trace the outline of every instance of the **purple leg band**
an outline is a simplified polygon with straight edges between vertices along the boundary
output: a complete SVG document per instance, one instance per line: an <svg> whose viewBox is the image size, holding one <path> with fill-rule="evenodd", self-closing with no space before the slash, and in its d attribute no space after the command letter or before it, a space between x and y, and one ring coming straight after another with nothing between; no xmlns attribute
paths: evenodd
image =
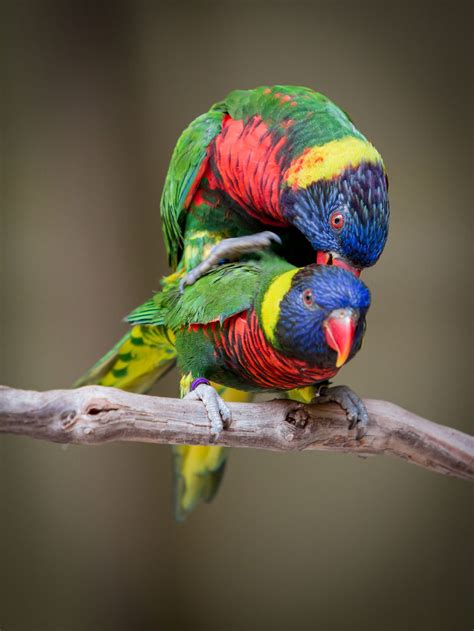
<svg viewBox="0 0 474 631"><path fill-rule="evenodd" d="M210 385L210 382L205 378L199 377L193 381L191 385L190 390L191 391L195 390L197 387L198 386L202 384Z"/></svg>

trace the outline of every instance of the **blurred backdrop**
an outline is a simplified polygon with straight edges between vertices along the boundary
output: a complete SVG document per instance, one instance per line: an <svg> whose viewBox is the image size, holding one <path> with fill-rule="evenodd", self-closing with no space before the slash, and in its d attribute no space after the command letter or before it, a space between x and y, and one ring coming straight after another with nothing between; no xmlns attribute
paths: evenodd
<svg viewBox="0 0 474 631"><path fill-rule="evenodd" d="M383 154L389 172L392 218L390 241L379 264L363 276L374 294L364 349L338 378L366 397L388 399L434 421L472 432L470 392L471 275L468 268L472 231L470 208L472 170L470 129L472 102L468 93L470 30L466 7L415 3L403 11L398 3L288 2L102 3L46 1L1 3L3 164L1 244L2 261L0 383L31 389L66 388L124 333L123 316L150 295L167 269L159 219L159 199L170 154L183 127L232 89L275 83L305 84L323 92L345 109ZM244 450L232 452L222 489L213 505L201 507L184 525L176 526L171 517L171 467L169 447L120 443L102 447L64 447L13 437L0 439L0 627L2 631L144 629L297 631L324 630L472 629L473 493L468 483L428 472L397 460L326 454L284 454ZM172 372L155 392L175 396L178 378Z"/></svg>

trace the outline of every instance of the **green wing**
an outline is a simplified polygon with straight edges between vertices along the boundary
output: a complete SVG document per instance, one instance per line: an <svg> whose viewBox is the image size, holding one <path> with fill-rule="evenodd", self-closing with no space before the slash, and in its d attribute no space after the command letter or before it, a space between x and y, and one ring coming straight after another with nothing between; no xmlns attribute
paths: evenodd
<svg viewBox="0 0 474 631"><path fill-rule="evenodd" d="M274 134L281 134L281 123L289 119L294 122L287 132L289 139L289 150L292 157L299 155L305 148L324 144L329 141L350 135L365 140L364 136L357 130L347 114L324 95L309 88L301 86L283 85L263 86L250 90L234 90L224 99L226 110L232 118L247 120L256 114L260 116Z"/></svg>
<svg viewBox="0 0 474 631"><path fill-rule="evenodd" d="M195 323L203 324L218 320L222 321L234 314L249 308L253 303L261 269L257 262L249 262L244 264L233 263L221 266L211 271L181 293L179 289L179 284L168 285L142 305L138 307L127 316L126 321L133 325L164 326L176 330L184 326Z"/></svg>
<svg viewBox="0 0 474 631"><path fill-rule="evenodd" d="M223 265L212 271L192 285L186 288L182 295L178 291L170 292L164 301L166 305L166 325L174 331L191 324L204 324L214 321L222 321L235 314L248 309L253 305L260 278L261 269L257 262L249 262L244 264L231 264Z"/></svg>
<svg viewBox="0 0 474 631"><path fill-rule="evenodd" d="M161 213L165 242L170 265L175 268L178 262L183 242L183 227L187 210L201 178L207 165L209 145L215 136L220 132L224 115L223 108L218 104L208 112L195 119L184 131L178 140L172 156L165 182L161 200Z"/></svg>
<svg viewBox="0 0 474 631"><path fill-rule="evenodd" d="M264 285L269 278L293 268L291 264L270 252L265 252L254 255L255 259L222 265L212 270L181 293L179 287L179 278L170 283L165 280L163 289L142 305L134 310L126 319L130 324L135 324L167 327L175 331L190 324L204 324L215 321L221 322L235 314L246 310L253 306L257 298L260 287Z"/></svg>
<svg viewBox="0 0 474 631"><path fill-rule="evenodd" d="M138 324L143 325L160 326L164 325L164 312L161 306L162 299L161 292L156 294L146 302L133 310L125 319L128 323L133 325Z"/></svg>
<svg viewBox="0 0 474 631"><path fill-rule="evenodd" d="M221 266L211 271L181 293L177 281L170 285L165 285L163 289L142 305L138 307L127 316L126 321L133 325L165 326L175 330L187 325L195 323L203 324L218 320L222 321L234 314L247 309L253 304L257 286L261 273L261 268L258 262L250 261L246 263L232 263Z"/></svg>

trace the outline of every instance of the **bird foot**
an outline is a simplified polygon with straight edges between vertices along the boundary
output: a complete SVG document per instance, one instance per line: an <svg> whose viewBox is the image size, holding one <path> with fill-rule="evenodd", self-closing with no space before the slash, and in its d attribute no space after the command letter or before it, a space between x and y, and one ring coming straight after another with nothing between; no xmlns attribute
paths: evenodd
<svg viewBox="0 0 474 631"><path fill-rule="evenodd" d="M346 413L349 424L349 430L357 429L356 437L358 441L364 436L367 430L369 418L368 413L364 404L360 397L347 386L342 385L340 386L324 386L319 389L318 395L313 401L313 403L320 403L335 402L339 404Z"/></svg>
<svg viewBox="0 0 474 631"><path fill-rule="evenodd" d="M185 395L184 399L191 400L200 400L204 404L211 427L211 434L212 440L216 440L225 427L229 425L231 421L231 412L227 405L211 385L204 384L200 384L192 391Z"/></svg>
<svg viewBox="0 0 474 631"><path fill-rule="evenodd" d="M261 250L268 248L274 243L281 244L281 239L274 233L270 231L266 231L255 234L239 237L224 239L215 245L211 250L208 256L198 265L187 273L180 283L180 291L183 292L186 286L193 284L202 276L215 267L224 259L231 261L237 260L244 254Z"/></svg>

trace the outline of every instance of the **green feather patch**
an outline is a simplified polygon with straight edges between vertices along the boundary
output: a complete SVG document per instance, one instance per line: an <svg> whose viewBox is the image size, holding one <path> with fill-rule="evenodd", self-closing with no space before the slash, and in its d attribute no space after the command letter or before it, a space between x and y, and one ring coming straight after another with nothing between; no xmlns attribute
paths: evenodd
<svg viewBox="0 0 474 631"><path fill-rule="evenodd" d="M214 321L222 322L226 319L235 314L248 309L253 305L261 269L257 262L233 263L220 266L200 279L194 284L186 288L181 295L178 290L169 293L167 298L165 322L174 331L190 324L204 324Z"/></svg>
<svg viewBox="0 0 474 631"><path fill-rule="evenodd" d="M203 172L207 163L208 147L215 136L221 131L223 112L216 109L212 110L198 117L185 129L178 140L172 156L165 182L161 200L161 213L164 237L170 265L175 268L180 257L183 241L183 228L187 210L193 194L200 181L200 176Z"/></svg>

